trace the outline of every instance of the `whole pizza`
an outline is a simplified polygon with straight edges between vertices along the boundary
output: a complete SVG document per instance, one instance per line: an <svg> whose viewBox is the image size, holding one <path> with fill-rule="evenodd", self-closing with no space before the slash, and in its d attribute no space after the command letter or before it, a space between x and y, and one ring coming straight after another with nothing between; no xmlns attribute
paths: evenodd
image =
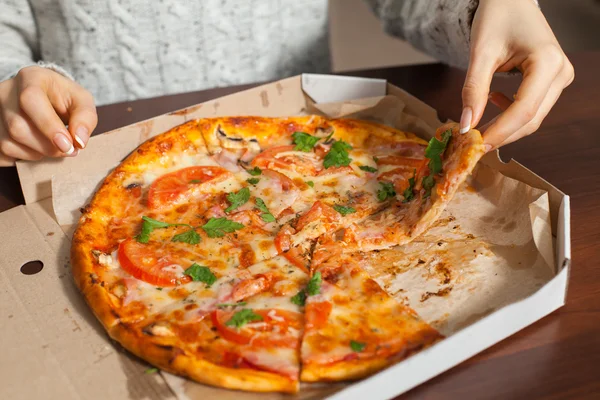
<svg viewBox="0 0 600 400"><path fill-rule="evenodd" d="M133 353L160 368L210 385L242 390L296 392L300 381L313 382L347 380L365 377L439 341L443 336L406 306L390 297L365 271L366 254L410 242L432 224L485 151L480 133L474 130L461 135L456 124L443 125L431 141L382 125L365 121L308 116L287 118L234 117L193 120L146 141L110 173L83 212L73 239L71 258L74 278L90 307L113 339Z"/></svg>

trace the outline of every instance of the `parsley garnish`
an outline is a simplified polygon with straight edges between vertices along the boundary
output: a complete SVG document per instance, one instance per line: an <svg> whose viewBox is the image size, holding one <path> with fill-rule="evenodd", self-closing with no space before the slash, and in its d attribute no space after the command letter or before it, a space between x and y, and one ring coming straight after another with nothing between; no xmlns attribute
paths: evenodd
<svg viewBox="0 0 600 400"><path fill-rule="evenodd" d="M314 188L314 182L312 181L306 181L306 184L312 188Z"/></svg>
<svg viewBox="0 0 600 400"><path fill-rule="evenodd" d="M192 179L194 180L190 180L189 183L195 183L193 184L198 183L202 183L202 181L198 179Z"/></svg>
<svg viewBox="0 0 600 400"><path fill-rule="evenodd" d="M347 151L352 149L352 146L347 143L343 141L335 141L332 145L329 151L326 155L323 161L323 165L325 168L329 168L333 166L337 167L346 166L350 164L351 160Z"/></svg>
<svg viewBox="0 0 600 400"><path fill-rule="evenodd" d="M268 223L277 221L276 220L275 218L272 214L268 209L266 205L262 199L258 198L255 199L256 208L257 208L264 213L261 214L261 217L264 221Z"/></svg>
<svg viewBox="0 0 600 400"><path fill-rule="evenodd" d="M158 368L150 368L146 370L145 369L145 374L154 374L154 373L158 372Z"/></svg>
<svg viewBox="0 0 600 400"><path fill-rule="evenodd" d="M441 141L434 136L429 142L425 152L425 157L430 159L428 166L430 171L429 175L423 178L422 185L425 190L424 198L431 196L431 191L435 184L434 175L440 173L442 169L442 163L441 156L444 152L448 143L452 136L452 132L450 129L441 134Z"/></svg>
<svg viewBox="0 0 600 400"><path fill-rule="evenodd" d="M345 216L348 214L355 213L356 211L353 207L349 207L338 205L334 205L333 208L339 213L343 216Z"/></svg>
<svg viewBox="0 0 600 400"><path fill-rule="evenodd" d="M300 306L304 306L306 301L307 296L320 294L320 288L322 279L321 278L321 272L319 271L312 276L308 282L305 288L301 290L289 300L293 303Z"/></svg>
<svg viewBox="0 0 600 400"><path fill-rule="evenodd" d="M213 286L211 285L216 282L217 279L215 275L211 272L209 268L205 266L201 266L195 263L188 268L184 271L184 274L190 276L193 281L199 281L207 284L207 287Z"/></svg>
<svg viewBox="0 0 600 400"><path fill-rule="evenodd" d="M396 192L394 187L392 183L386 182L379 182L381 186L377 193L377 197L380 202L384 201L389 198L396 196Z"/></svg>
<svg viewBox="0 0 600 400"><path fill-rule="evenodd" d="M292 303L300 306L304 306L306 301L306 297L307 297L305 289L304 289L300 291L290 299Z"/></svg>
<svg viewBox="0 0 600 400"><path fill-rule="evenodd" d="M195 228L191 228L191 229L182 233L176 235L172 237L171 241L176 242L184 242L190 244L196 244L200 243L201 239L200 235L195 231Z"/></svg>
<svg viewBox="0 0 600 400"><path fill-rule="evenodd" d="M250 178L246 180L248 181L247 182L253 185L255 185L261 180L258 178Z"/></svg>
<svg viewBox="0 0 600 400"><path fill-rule="evenodd" d="M225 303L217 304L216 306L219 308L225 308L232 307L243 306L247 304L248 303L241 301L243 302L233 303Z"/></svg>
<svg viewBox="0 0 600 400"><path fill-rule="evenodd" d="M143 222L140 234L135 237L138 242L143 243L148 243L150 236L154 229L166 228L174 226L186 226L192 229L192 226L187 224L173 224L160 221L150 218L146 216L143 216L142 219Z"/></svg>
<svg viewBox="0 0 600 400"><path fill-rule="evenodd" d="M366 346L366 343L359 342L357 341L351 340L350 343L350 348L355 352L359 352L363 351Z"/></svg>
<svg viewBox="0 0 600 400"><path fill-rule="evenodd" d="M375 162L378 163L379 159L377 156L374 156L372 157Z"/></svg>
<svg viewBox="0 0 600 400"><path fill-rule="evenodd" d="M264 320L262 316L253 312L251 309L242 309L234 314L224 325L234 327L239 329L246 324L253 321L259 321Z"/></svg>
<svg viewBox="0 0 600 400"><path fill-rule="evenodd" d="M334 131L333 131L325 138L324 143L328 143L331 139L334 133Z"/></svg>
<svg viewBox="0 0 600 400"><path fill-rule="evenodd" d="M405 190L403 193L404 200L402 201L406 203L414 198L414 189L416 173L416 169L415 168L413 177L408 180L409 185Z"/></svg>
<svg viewBox="0 0 600 400"><path fill-rule="evenodd" d="M201 227L207 234L210 238L214 238L223 237L227 233L231 233L237 230L244 228L243 224L230 220L224 217L219 218L212 218L205 224Z"/></svg>
<svg viewBox="0 0 600 400"><path fill-rule="evenodd" d="M319 137L316 137L306 133L297 131L292 134L293 142L295 145L294 150L298 151L309 152L313 149L316 144L320 139Z"/></svg>
<svg viewBox="0 0 600 400"><path fill-rule="evenodd" d="M236 193L232 192L226 196L227 200L230 202L230 206L224 210L228 213L234 210L244 204L248 201L250 197L250 193L249 188L245 187L240 190Z"/></svg>
<svg viewBox="0 0 600 400"><path fill-rule="evenodd" d="M320 293L320 288L322 279L321 278L321 272L319 271L314 274L310 279L306 287L306 293L311 296L316 295Z"/></svg>
<svg viewBox="0 0 600 400"><path fill-rule="evenodd" d="M246 170L250 175L255 176L261 175L262 171L259 167L256 166L252 169Z"/></svg>
<svg viewBox="0 0 600 400"><path fill-rule="evenodd" d="M373 173L377 172L377 168L376 168L369 166L363 165L358 167L364 171Z"/></svg>

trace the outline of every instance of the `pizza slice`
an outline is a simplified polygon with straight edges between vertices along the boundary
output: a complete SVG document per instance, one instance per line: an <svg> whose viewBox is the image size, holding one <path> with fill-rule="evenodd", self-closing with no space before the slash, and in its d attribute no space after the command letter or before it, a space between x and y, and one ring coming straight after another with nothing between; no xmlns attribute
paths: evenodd
<svg viewBox="0 0 600 400"><path fill-rule="evenodd" d="M207 267L199 267L191 273L192 280L188 284L160 289L138 281L122 289L120 298L114 297L115 307L113 314L119 317L109 329L109 334L139 356L167 371L188 376L200 382L228 388L255 391L267 391L294 392L298 391L300 367L299 350L304 318L301 306L293 298L308 283L308 275L288 262L284 257L279 256L225 276L208 278L212 272Z"/></svg>
<svg viewBox="0 0 600 400"><path fill-rule="evenodd" d="M393 299L373 280L363 271L356 258L349 254L339 254L314 267L312 276L305 289L305 328L301 351L302 365L301 380L310 382L347 380L361 378L384 368L409 356L413 353L431 345L442 338L438 332L418 317L414 311Z"/></svg>
<svg viewBox="0 0 600 400"><path fill-rule="evenodd" d="M371 200L359 213L350 199L343 208L334 208L324 204L315 203L312 209L280 231L279 235L289 235L290 239L280 240L290 245L278 249L288 254L307 253L299 250L321 235L329 240L321 240L316 253L322 256L336 254L338 250L349 252L377 250L408 243L427 229L439 216L485 152L481 135L475 129L461 135L457 124L447 124L437 130L436 137L431 140L423 153L423 159L416 156L407 157L395 155L375 156L379 169L374 172L379 189L374 191L367 186L357 189L353 197L361 199L367 197Z"/></svg>

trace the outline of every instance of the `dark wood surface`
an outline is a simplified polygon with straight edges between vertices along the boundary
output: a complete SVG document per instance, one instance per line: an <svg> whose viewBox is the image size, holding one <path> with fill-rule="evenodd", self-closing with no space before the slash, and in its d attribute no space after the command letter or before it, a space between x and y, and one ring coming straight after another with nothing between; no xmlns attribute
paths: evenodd
<svg viewBox="0 0 600 400"><path fill-rule="evenodd" d="M577 53L570 55L576 71L576 80L564 93L537 133L501 149L502 159L514 158L571 196L572 206L572 245L573 261L568 297L566 306L491 348L400 397L404 399L480 399L484 398L523 399L600 398L600 98L600 53ZM465 73L439 64L356 72L350 75L384 78L420 98L438 110L442 118L459 119L461 108L460 92ZM96 133L100 133L144 119L251 87L247 86L214 89L98 107L99 123ZM15 168L0 168L0 212L23 203L18 179ZM495 78L493 89L512 95L518 86L519 77ZM489 105L484 121L498 113Z"/></svg>

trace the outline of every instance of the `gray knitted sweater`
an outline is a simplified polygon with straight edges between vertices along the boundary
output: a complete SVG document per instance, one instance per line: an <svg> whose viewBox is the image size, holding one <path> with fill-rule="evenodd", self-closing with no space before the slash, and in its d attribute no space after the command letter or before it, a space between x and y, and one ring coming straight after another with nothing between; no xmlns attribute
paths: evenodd
<svg viewBox="0 0 600 400"><path fill-rule="evenodd" d="M93 94L98 104L102 104L207 88L278 79L304 72L329 72L327 13L327 0L28 0L0 0L0 81L9 78L22 68L37 63L72 77ZM408 41L437 58L453 65L463 66L467 64L470 26L478 0L365 0L380 19L385 30Z"/></svg>

